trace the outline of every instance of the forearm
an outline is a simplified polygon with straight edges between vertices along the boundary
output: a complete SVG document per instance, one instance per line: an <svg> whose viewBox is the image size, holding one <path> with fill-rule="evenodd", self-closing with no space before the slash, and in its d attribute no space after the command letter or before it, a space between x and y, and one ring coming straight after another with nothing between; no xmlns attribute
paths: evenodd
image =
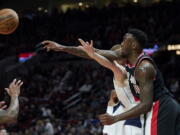
<svg viewBox="0 0 180 135"><path fill-rule="evenodd" d="M142 114L146 114L149 110L150 112L150 110L152 106L152 104L141 104L140 102L140 104L136 106L130 110L124 113L120 114L116 116L115 117L116 121L126 120L129 119L138 117Z"/></svg>
<svg viewBox="0 0 180 135"><path fill-rule="evenodd" d="M91 59L92 58L96 61L101 65L111 70L113 70L114 67L115 69L115 64L107 59L103 56L102 56L97 53L93 53L95 54L91 55Z"/></svg>
<svg viewBox="0 0 180 135"><path fill-rule="evenodd" d="M63 49L59 50L56 51L63 51L76 56L82 57L87 59L91 59L84 51L77 47L71 46L64 46Z"/></svg>
<svg viewBox="0 0 180 135"><path fill-rule="evenodd" d="M14 117L17 117L19 112L19 101L18 96L13 96L15 97L11 97L11 102L9 108L8 107L7 112L10 116Z"/></svg>
<svg viewBox="0 0 180 135"><path fill-rule="evenodd" d="M103 50L95 49L95 52L102 56L103 56L109 60L111 61L116 60L122 60L122 59L119 53L118 53L114 50L115 51L109 50Z"/></svg>
<svg viewBox="0 0 180 135"><path fill-rule="evenodd" d="M18 97L13 97L12 96L11 101L9 108L6 110L0 110L0 124L9 123L10 123L16 120L17 117L19 112L19 102Z"/></svg>
<svg viewBox="0 0 180 135"><path fill-rule="evenodd" d="M140 98L140 102L141 100L140 104L139 104L128 111L117 117L119 122L119 120L123 120L137 117L148 112L152 108L153 102L153 83L141 83L139 87L141 91Z"/></svg>
<svg viewBox="0 0 180 135"><path fill-rule="evenodd" d="M55 51L63 51L76 56L82 57L87 59L91 59L84 51L77 47L73 46L63 46L63 49L58 49ZM96 49L95 47L95 52L107 58L107 59L111 61L119 59L118 60L122 59L120 58L122 57L119 57L115 51L108 50L104 50Z"/></svg>

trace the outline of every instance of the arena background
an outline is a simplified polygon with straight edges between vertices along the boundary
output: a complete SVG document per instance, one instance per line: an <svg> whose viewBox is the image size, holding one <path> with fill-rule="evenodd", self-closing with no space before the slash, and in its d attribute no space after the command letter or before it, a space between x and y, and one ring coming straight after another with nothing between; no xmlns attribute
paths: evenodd
<svg viewBox="0 0 180 135"><path fill-rule="evenodd" d="M149 43L146 50L155 60L165 79L166 85L172 93L174 93L176 99L180 102L180 89L179 85L180 79L180 18L180 4L178 0L93 0L12 0L0 0L0 8L12 8L17 11L20 17L20 24L17 30L12 35L0 35L0 99L5 100L8 105L9 99L4 89L14 77L20 78L24 81L24 85L22 89L20 100L20 112L17 124L5 125L0 126L6 128L10 135L47 135L48 130L54 130L54 135L101 135L102 127L97 119L97 115L105 112L110 90L113 89L112 77L112 73L99 65L92 61L73 56L62 52L35 52L35 45L44 40L52 40L65 45L78 45L77 39L80 37L86 40L94 40L95 47L102 49L109 49L115 44L120 42L124 33L130 28L138 28L146 32L149 37ZM51 125L49 129L47 125Z"/></svg>

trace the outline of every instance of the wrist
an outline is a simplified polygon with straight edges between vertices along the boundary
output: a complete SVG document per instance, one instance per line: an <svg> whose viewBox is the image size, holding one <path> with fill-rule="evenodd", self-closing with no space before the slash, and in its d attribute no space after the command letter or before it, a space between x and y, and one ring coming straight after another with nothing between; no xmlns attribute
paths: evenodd
<svg viewBox="0 0 180 135"><path fill-rule="evenodd" d="M61 45L58 47L58 51L68 51L69 46L68 48L68 46Z"/></svg>
<svg viewBox="0 0 180 135"><path fill-rule="evenodd" d="M91 58L95 58L95 53L88 53L88 54Z"/></svg>
<svg viewBox="0 0 180 135"><path fill-rule="evenodd" d="M19 97L19 95L14 95L10 96L12 99L15 99Z"/></svg>
<svg viewBox="0 0 180 135"><path fill-rule="evenodd" d="M120 115L116 115L115 117L114 115L115 122L117 122L121 120L119 116Z"/></svg>
<svg viewBox="0 0 180 135"><path fill-rule="evenodd" d="M55 50L56 51L63 51L65 47L66 46L60 45L62 44L57 44L57 46Z"/></svg>

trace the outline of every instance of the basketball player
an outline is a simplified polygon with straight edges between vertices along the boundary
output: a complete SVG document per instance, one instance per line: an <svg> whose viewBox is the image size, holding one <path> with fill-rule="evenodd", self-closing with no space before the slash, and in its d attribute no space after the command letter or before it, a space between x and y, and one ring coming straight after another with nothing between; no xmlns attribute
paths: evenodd
<svg viewBox="0 0 180 135"><path fill-rule="evenodd" d="M18 115L19 109L19 100L18 98L20 93L20 89L23 83L21 80L17 80L15 79L10 83L9 88L5 88L5 89L10 97L11 97L11 100L10 105L7 110L4 110L0 109L0 124L4 124L9 123L16 121Z"/></svg>
<svg viewBox="0 0 180 135"><path fill-rule="evenodd" d="M140 102L138 101L135 100L129 86L128 77L129 75L125 68L116 61L111 62L103 56L95 52L93 47L93 43L92 40L90 45L88 42L85 44L81 44L83 45L78 47L83 50L85 52L93 59L103 66L109 69L113 72L114 76L113 83L114 81L114 87L117 94L117 97L124 107L121 106L119 109L121 112L118 113L120 114L124 112L125 112L135 106ZM129 119L126 121L122 121L124 127L119 127L119 132L115 132L115 134L120 134L127 135L131 134L132 135L141 135L141 126L140 117L138 117L133 119ZM133 77L132 79L134 81L135 81ZM115 116L113 115L118 114L116 113L112 115ZM130 127L128 128L125 127ZM133 131L132 133L130 132ZM127 125L129 126L126 126Z"/></svg>
<svg viewBox="0 0 180 135"><path fill-rule="evenodd" d="M137 117L144 114L144 134L149 135L180 135L180 108L178 104L172 97L169 92L166 88L162 77L156 65L152 59L143 52L143 48L147 42L147 35L140 30L136 29L131 29L124 35L122 43L117 48L115 51L107 50L101 50L95 49L96 52L101 55L112 61L113 60L119 60L126 59L130 64L135 66L133 71L130 72L128 78L131 91L136 100L140 100L140 103L128 111L116 116L112 116L108 114L104 114L99 117L102 124L106 125L110 125L119 121ZM80 48L76 47L63 46L51 41L45 41L41 42L46 46L43 47L47 49L47 51L51 50L58 51L64 51L82 57L89 58L87 54L83 52ZM85 44L87 43L80 39L81 44ZM133 83L131 79L133 77L136 79Z"/></svg>

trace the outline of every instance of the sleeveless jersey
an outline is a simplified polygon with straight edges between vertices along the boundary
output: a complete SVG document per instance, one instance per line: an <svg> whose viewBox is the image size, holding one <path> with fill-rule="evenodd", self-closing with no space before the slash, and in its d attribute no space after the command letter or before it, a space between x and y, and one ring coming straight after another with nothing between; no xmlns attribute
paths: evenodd
<svg viewBox="0 0 180 135"><path fill-rule="evenodd" d="M140 93L139 84L135 79L134 83L131 78L135 78L134 77L135 70L140 63L144 60L148 60L149 61L154 65L156 72L156 76L153 83L154 83L154 86L153 91L154 89L153 101L157 101L158 99L164 95L168 94L171 95L167 88L165 86L164 81L162 76L153 59L149 56L144 53L142 53L138 58L134 68L128 68L130 67L126 66L126 71L129 72L129 78L128 76L129 84L130 88L132 93L134 97L139 99Z"/></svg>

